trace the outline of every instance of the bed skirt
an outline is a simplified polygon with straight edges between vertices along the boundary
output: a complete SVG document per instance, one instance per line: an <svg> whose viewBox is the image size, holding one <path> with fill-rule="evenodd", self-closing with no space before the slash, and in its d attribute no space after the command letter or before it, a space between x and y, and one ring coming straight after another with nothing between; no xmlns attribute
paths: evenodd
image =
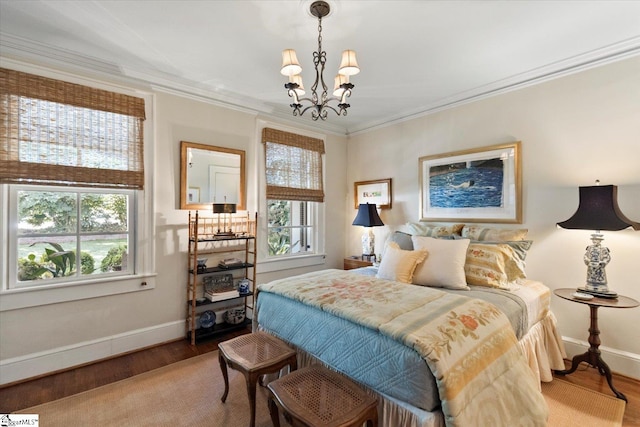
<svg viewBox="0 0 640 427"><path fill-rule="evenodd" d="M564 359L566 355L562 341L556 327L556 319L551 311L543 319L531 327L527 334L519 342L519 347L526 359L529 366L540 381L548 382L552 380L552 369L564 369ZM441 427L445 426L443 414L440 410L429 412L363 386L368 392L378 398L379 426L384 427ZM302 349L297 348L298 367L303 367L322 362ZM253 330L265 330L265 332L272 332L261 328L254 320ZM276 376L268 376L267 381L273 380Z"/></svg>
<svg viewBox="0 0 640 427"><path fill-rule="evenodd" d="M552 381L552 370L561 370L565 369L564 360L566 354L562 340L557 330L557 322L553 313L549 310L548 314L537 323L533 325L526 335L517 343L529 366L534 373L538 378L539 382L548 382Z"/></svg>

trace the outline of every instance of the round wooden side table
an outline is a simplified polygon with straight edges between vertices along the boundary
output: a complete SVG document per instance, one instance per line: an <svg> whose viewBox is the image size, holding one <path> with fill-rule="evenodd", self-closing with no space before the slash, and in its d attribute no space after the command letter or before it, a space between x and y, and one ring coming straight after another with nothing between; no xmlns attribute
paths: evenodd
<svg viewBox="0 0 640 427"><path fill-rule="evenodd" d="M632 308L640 305L635 299L619 295L616 299L612 299L595 297L589 300L584 300L576 298L572 295L576 292L576 288L561 288L554 291L555 295L566 300L582 304L588 305L590 309L590 319L589 338L588 340L590 347L586 353L574 356L572 360L571 368L567 370L556 370L555 373L561 375L565 375L573 373L581 362L586 362L598 369L601 375L605 375L609 386L617 398L627 401L626 396L622 393L615 389L612 383L612 378L610 369L606 363L602 360L599 348L601 343L599 335L597 311L599 307L620 308Z"/></svg>

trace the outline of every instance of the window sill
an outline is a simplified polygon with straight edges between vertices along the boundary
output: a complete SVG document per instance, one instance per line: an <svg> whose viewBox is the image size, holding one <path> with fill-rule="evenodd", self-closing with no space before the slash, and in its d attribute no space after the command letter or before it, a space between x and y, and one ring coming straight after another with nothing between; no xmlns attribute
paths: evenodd
<svg viewBox="0 0 640 427"><path fill-rule="evenodd" d="M57 286L7 290L0 292L0 312L25 308L52 304L105 296L155 289L155 274L142 274L138 275L106 279L87 282L82 282Z"/></svg>
<svg viewBox="0 0 640 427"><path fill-rule="evenodd" d="M284 258L263 260L259 262L257 273L265 273L278 271L324 264L326 258L325 254L316 254L312 255L307 255L293 256Z"/></svg>

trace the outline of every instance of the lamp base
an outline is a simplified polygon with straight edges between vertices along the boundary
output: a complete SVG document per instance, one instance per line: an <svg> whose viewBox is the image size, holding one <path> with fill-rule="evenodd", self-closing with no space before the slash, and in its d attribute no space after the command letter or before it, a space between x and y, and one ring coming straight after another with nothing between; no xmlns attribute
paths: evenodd
<svg viewBox="0 0 640 427"><path fill-rule="evenodd" d="M616 292L607 290L605 291L597 291L582 287L583 288L577 288L577 291L580 292L590 294L596 297L602 298L613 299L617 299L618 295Z"/></svg>
<svg viewBox="0 0 640 427"><path fill-rule="evenodd" d="M362 256L369 256L375 254L375 239L374 234L371 227L365 227L365 230L362 236Z"/></svg>
<svg viewBox="0 0 640 427"><path fill-rule="evenodd" d="M364 262L364 260L371 262L376 262L376 255L374 254L363 254L362 253L361 258Z"/></svg>

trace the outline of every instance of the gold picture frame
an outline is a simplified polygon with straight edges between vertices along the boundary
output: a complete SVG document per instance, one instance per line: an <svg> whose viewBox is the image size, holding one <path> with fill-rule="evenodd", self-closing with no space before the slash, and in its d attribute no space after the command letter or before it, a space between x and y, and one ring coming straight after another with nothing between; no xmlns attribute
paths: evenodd
<svg viewBox="0 0 640 427"><path fill-rule="evenodd" d="M420 221L446 221L496 223L522 223L522 178L520 148L521 142L517 142L427 156L419 157L420 197Z"/></svg>
<svg viewBox="0 0 640 427"><path fill-rule="evenodd" d="M359 204L367 203L374 204L381 209L391 209L392 205L392 182L391 177L387 179L374 180L366 181L354 182L354 208L358 210Z"/></svg>

